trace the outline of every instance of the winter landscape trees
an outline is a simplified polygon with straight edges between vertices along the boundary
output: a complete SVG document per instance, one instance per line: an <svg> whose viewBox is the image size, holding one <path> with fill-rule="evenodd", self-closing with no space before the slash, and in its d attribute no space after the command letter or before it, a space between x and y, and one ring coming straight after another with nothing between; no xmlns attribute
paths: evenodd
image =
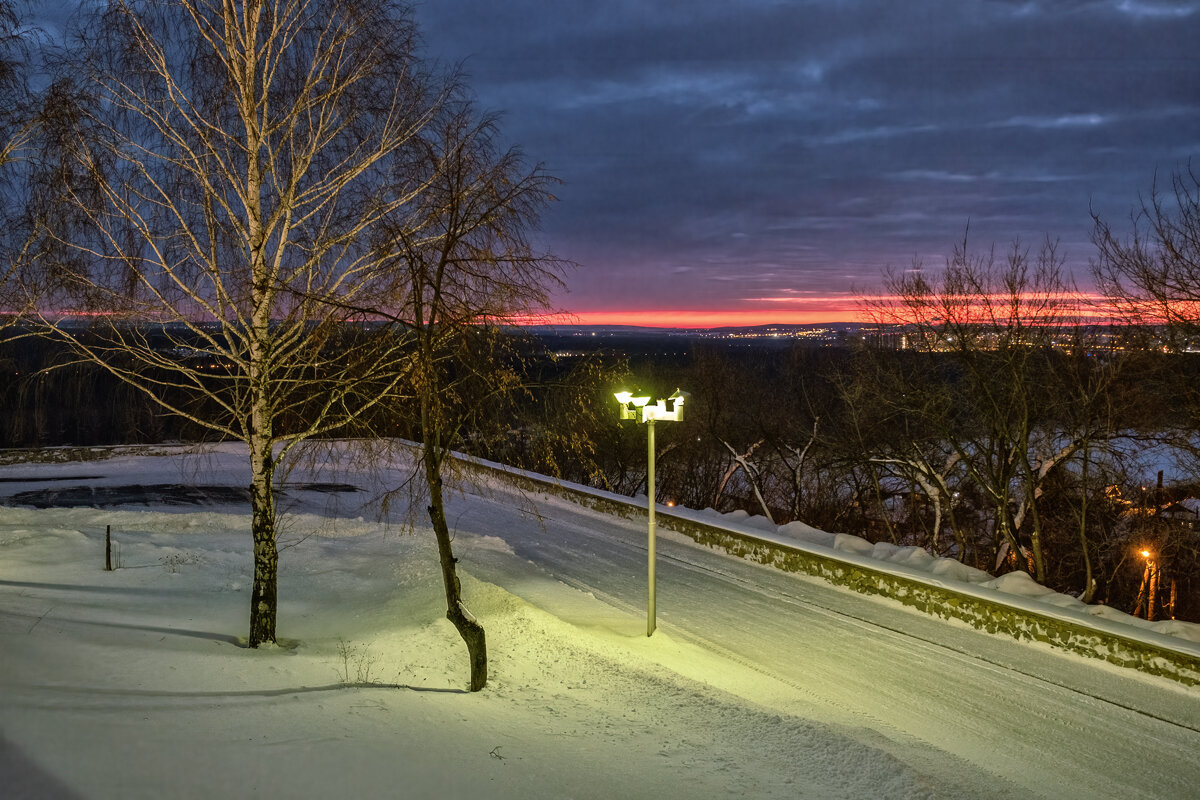
<svg viewBox="0 0 1200 800"><path fill-rule="evenodd" d="M1053 401L1064 396L1047 382L1060 374L1047 360L1055 359L1054 339L1067 333L1063 327L1077 317L1055 244L1047 241L1035 256L1016 243L999 263L993 254L973 258L962 244L933 284L922 269L895 274L886 283L885 298L871 309L878 324L903 326L915 351L947 353L960 388L952 408L923 399L928 384L904 382L898 395L877 398L880 404L892 404L906 417L926 415L922 426L936 431L935 441L950 448L947 460L962 468L987 499L992 509L986 524L993 532L992 556L1002 560L1009 552L1020 553L1032 563L1032 573L1041 582L1046 573L1041 520L1036 500L1048 471L1072 455L1078 445L1053 423ZM939 503L950 500L938 473L926 467L914 471L931 479ZM920 447L897 453L900 464L926 464ZM1029 551L1018 542L1016 533L1028 517Z"/></svg>
<svg viewBox="0 0 1200 800"><path fill-rule="evenodd" d="M549 199L552 179L539 168L528 169L516 151L498 148L494 120L479 119L470 103L451 95L420 138L418 172L425 187L415 201L391 210L373 238L373 248L392 281L381 289L386 300L362 310L395 324L409 359L405 380L388 391L400 405L411 404L416 414L429 516L438 545L449 618L468 647L471 691L483 689L488 675L485 631L463 601L443 495L443 472L465 429L481 429L470 423L502 406L521 380L510 336L497 332L496 326L546 307L551 289L559 284L560 261L533 248L525 234Z"/></svg>
<svg viewBox="0 0 1200 800"><path fill-rule="evenodd" d="M40 187L63 212L47 220L45 236L73 257L54 277L52 303L39 303L38 332L54 337L177 414L219 437L245 441L250 455L255 571L250 617L249 645L275 641L277 607L274 478L278 465L298 441L343 427L401 376L402 350L386 338L346 326L345 300L369 294L379 279L379 263L362 244L363 233L422 188L419 181L382 181L405 170L409 147L438 102L438 87L420 72L410 20L390 2L343 2L319 13L310 3L211 2L119 3L102 6L79 22L77 42L61 57L55 123L61 125L45 163L67 168L71 179ZM70 330L56 314L63 309L95 314L86 331ZM167 395L166 388L183 390L183 400Z"/></svg>
<svg viewBox="0 0 1200 800"><path fill-rule="evenodd" d="M496 151L493 124L466 101L457 77L422 60L408 7L392 0L338 0L330 3L211 0L117 2L87 7L55 61L54 82L40 99L46 124L29 178L37 202L24 209L51 255L23 266L21 285L33 309L23 317L24 332L45 337L141 393L164 413L186 421L199 436L244 442L249 453L254 569L248 642L251 647L277 639L277 473L300 442L343 433L397 396L420 396L431 492L450 437L442 406L453 383L438 376L448 352L471 349L463 331L479 336L513 309L534 308L553 269L527 246L523 230L548 197L542 172L522 172L518 155ZM493 365L480 360L474 374L487 376Z"/></svg>
<svg viewBox="0 0 1200 800"><path fill-rule="evenodd" d="M631 493L643 486L641 443L603 420L611 386L573 385L570 403L557 405L542 388L513 403L530 372L528 355L499 327L545 307L564 264L533 247L527 235L550 196L551 178L500 143L495 120L473 107L459 77L423 60L407 7L392 0L338 0L332 3L175 0L91 5L51 64L53 81L31 94L23 77L18 21L0 4L9 49L0 62L0 91L5 92L0 168L18 187L5 209L4 316L42 339L22 353L37 365L68 352L57 386L135 392L155 413L121 399L124 426L153 439L165 414L181 437L237 440L249 453L255 575L248 641L252 647L276 639L278 473L302 443L319 437L409 435L420 441L424 499L439 545L449 617L468 645L474 689L487 679L484 630L465 608L441 492L441 476L458 448ZM1200 180L1184 169L1138 208L1129 239L1096 219L1096 282L1124 314L1122 332L1089 323L1056 244L975 254L963 244L939 267L893 273L872 312L880 328L834 352L789 350L760 365L699 347L690 364L655 365L639 377L661 390L688 388L696 414L663 436L659 499L756 513L776 523L794 520L920 547L993 571L1016 569L1087 599L1126 602L1131 531L1147 522L1115 495L1125 457L1153 441L1194 453L1200 417L1189 350L1199 329ZM1181 572L1198 561L1194 540L1158 532L1174 546ZM30 389L41 414L54 390ZM63 416L81 401L62 395Z"/></svg>

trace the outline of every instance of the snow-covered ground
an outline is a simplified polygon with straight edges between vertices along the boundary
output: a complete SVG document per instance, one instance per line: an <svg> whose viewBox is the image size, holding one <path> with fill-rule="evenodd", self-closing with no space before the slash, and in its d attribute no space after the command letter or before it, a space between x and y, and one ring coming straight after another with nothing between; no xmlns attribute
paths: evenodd
<svg viewBox="0 0 1200 800"><path fill-rule="evenodd" d="M1200 796L1200 690L923 616L902 606L710 552L670 533L659 537L659 632L644 637L645 528L552 498L467 487L449 499L467 602L488 630L491 680L483 693L467 694L466 651L445 619L434 543L419 514L409 526L401 502L384 522L370 509L375 490L348 492L331 485L290 487L281 561L280 648L244 649L250 574L249 514L226 493L160 489L149 506L107 504L140 499L128 486L244 486L248 470L234 447L208 454L128 455L98 461L0 466L0 498L22 495L25 506L0 508L0 787L4 797L579 797L913 797L1180 798ZM375 486L362 474L331 470L302 480ZM105 525L119 545L120 570L103 572ZM32 508L56 501L93 502L100 508ZM384 484L400 482L403 471L383 472Z"/></svg>

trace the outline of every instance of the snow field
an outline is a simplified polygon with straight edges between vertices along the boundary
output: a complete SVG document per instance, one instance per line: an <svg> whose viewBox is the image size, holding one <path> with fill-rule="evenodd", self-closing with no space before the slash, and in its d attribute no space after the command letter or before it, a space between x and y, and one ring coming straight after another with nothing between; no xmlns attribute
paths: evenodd
<svg viewBox="0 0 1200 800"><path fill-rule="evenodd" d="M926 797L939 795L910 767L821 723L771 710L685 676L690 672L719 673L729 685L771 682L734 664L659 632L652 641L636 635L637 621L588 595L532 573L497 540L463 541L509 562L509 573L525 577L525 591L558 593L582 627L550 615L498 586L465 577L466 596L488 629L492 679L485 693L466 694L465 648L443 616L440 577L431 535L425 530L303 515L289 518L281 560L281 646L254 652L239 646L246 625L250 556L247 515L10 508L0 511L0 635L3 639L0 764L10 785L32 796L124 797L284 796L313 797L353 793L377 796L623 797ZM120 545L121 569L103 572L104 525Z"/></svg>

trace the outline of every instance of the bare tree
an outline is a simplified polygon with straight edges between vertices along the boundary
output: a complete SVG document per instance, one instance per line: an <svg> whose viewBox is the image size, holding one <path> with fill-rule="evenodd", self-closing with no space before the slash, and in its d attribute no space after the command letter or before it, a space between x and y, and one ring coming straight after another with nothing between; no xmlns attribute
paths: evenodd
<svg viewBox="0 0 1200 800"><path fill-rule="evenodd" d="M955 509L958 484L962 473L959 456L944 433L953 426L953 400L938 372L936 357L881 348L878 339L856 349L853 359L838 377L837 386L845 420L847 460L862 462L877 499L878 515L894 540L917 544L937 554L951 552L964 563L973 563L973 541L965 536ZM891 514L885 503L891 499L883 486L894 488L905 486L913 488L902 514ZM953 547L942 544L943 527L948 523L953 535ZM924 521L921 511L932 510L932 519Z"/></svg>
<svg viewBox="0 0 1200 800"><path fill-rule="evenodd" d="M811 433L802 445L790 441L781 443L778 451L780 461L788 477L790 501L789 503L790 519L799 519L805 495L805 481L814 444L818 442L818 433L820 426L820 416L813 415Z"/></svg>
<svg viewBox="0 0 1200 800"><path fill-rule="evenodd" d="M1124 236L1094 212L1093 238L1098 252L1092 267L1097 284L1117 314L1133 330L1143 334L1139 345L1159 351L1154 379L1160 389L1142 400L1148 406L1156 394L1174 400L1172 411L1154 421L1152 434L1189 460L1193 479L1200 467L1200 449L1196 435L1200 428L1200 392L1196 387L1196 347L1200 342L1200 177L1191 163L1172 172L1166 185L1156 176L1148 196L1142 197L1131 215L1129 232ZM1189 556L1176 563L1181 574L1193 573L1197 560L1194 547ZM1170 538L1187 541L1177 533Z"/></svg>
<svg viewBox="0 0 1200 800"><path fill-rule="evenodd" d="M729 482L740 469L753 492L759 508L769 522L774 523L774 519L763 493L763 470L759 463L753 460L755 451L764 443L765 439L760 439L752 444L742 453L725 439L719 439L720 443L729 451L732 459L721 480L714 495L713 506L718 508L722 496Z"/></svg>
<svg viewBox="0 0 1200 800"><path fill-rule="evenodd" d="M563 262L537 250L527 237L544 205L554 198L549 191L554 181L540 167L526 168L519 151L500 149L493 118L480 118L470 104L457 97L422 138L427 186L418 203L394 209L373 244L395 278L384 305L371 313L388 315L406 331L403 338L411 352L411 380L395 389L399 403L415 406L421 440L421 461L430 519L438 545L449 618L468 648L471 691L482 690L488 677L485 629L464 603L451 534L446 517L443 477L452 464L452 449L471 422L521 389L522 379L510 349L514 340L499 327L548 307L551 290L559 286Z"/></svg>
<svg viewBox="0 0 1200 800"><path fill-rule="evenodd" d="M27 27L17 11L17 4L8 0L0 0L0 138L0 169L21 160L37 127L33 96L29 88L30 57L31 45L36 43L38 32Z"/></svg>
<svg viewBox="0 0 1200 800"><path fill-rule="evenodd" d="M956 414L940 413L940 438L952 447L962 468L990 500L996 535L997 563L1008 553L1021 554L1020 564L1042 582L1046 575L1042 524L1037 501L1048 471L1072 455L1079 446L1078 440L1063 441L1045 422L1045 377L1052 373L1045 366L1055 332L1073 317L1074 292L1063 277L1062 262L1054 242L1048 240L1036 254L1015 243L1001 262L993 254L970 256L964 243L956 249L940 278L931 282L925 271L918 269L892 274L887 281L887 299L875 302L870 310L880 323L907 325L911 342L920 350L948 355L957 370ZM1018 537L1023 528L1028 531L1030 546L1027 550ZM933 479L940 472L930 463L922 474Z"/></svg>
<svg viewBox="0 0 1200 800"><path fill-rule="evenodd" d="M51 151L59 160L55 218L46 227L47 237L72 260L56 268L55 292L31 319L38 329L152 398L164 412L182 417L214 437L246 443L250 461L254 578L250 606L249 646L275 641L277 612L276 471L293 447L306 439L342 431L396 388L410 366L408 349L357 312L393 283L393 264L370 246L375 229L402 209L430 207L420 196L430 188L423 133L445 101L444 84L423 69L408 8L393 0L174 0L154 2L121 1L90 6L59 66L59 106ZM86 336L64 324L64 311L86 312ZM406 218L416 228L428 223L418 211Z"/></svg>
<svg viewBox="0 0 1200 800"><path fill-rule="evenodd" d="M1145 325L1158 325L1168 336L1168 344L1180 347L1200 332L1200 178L1190 166L1171 175L1170 189L1163 191L1156 179L1148 198L1144 198L1131 219L1132 230L1126 238L1114 232L1109 224L1093 212L1093 240L1099 250L1093 272L1102 291L1127 321Z"/></svg>
<svg viewBox="0 0 1200 800"><path fill-rule="evenodd" d="M1131 232L1124 237L1113 230L1107 222L1094 214L1093 239L1099 252L1092 268L1098 285L1119 318L1142 337L1136 344L1177 354L1194 351L1200 336L1200 178L1190 166L1171 175L1170 188L1164 191L1156 180L1149 195L1131 216ZM1182 435L1175 438L1175 445L1200 457L1191 433L1200 429L1200 395L1192 379L1184 377L1179 388L1186 401L1178 426ZM1187 357L1170 360L1169 374L1186 377Z"/></svg>

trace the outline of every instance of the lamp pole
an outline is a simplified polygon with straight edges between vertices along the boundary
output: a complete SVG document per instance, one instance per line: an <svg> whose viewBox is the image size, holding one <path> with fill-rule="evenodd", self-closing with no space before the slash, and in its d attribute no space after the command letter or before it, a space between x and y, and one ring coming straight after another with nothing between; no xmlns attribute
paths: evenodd
<svg viewBox="0 0 1200 800"><path fill-rule="evenodd" d="M656 627L656 550L655 487L655 420L683 421L683 408L688 395L678 389L671 396L651 404L649 396L634 396L631 392L623 391L614 393L619 405L619 419L639 419L647 425L647 486L648 542L647 637L652 636Z"/></svg>
<svg viewBox="0 0 1200 800"><path fill-rule="evenodd" d="M648 458L647 488L648 494L648 584L647 637L651 636L655 631L656 623L656 531L655 508L655 420L651 417L647 422Z"/></svg>

